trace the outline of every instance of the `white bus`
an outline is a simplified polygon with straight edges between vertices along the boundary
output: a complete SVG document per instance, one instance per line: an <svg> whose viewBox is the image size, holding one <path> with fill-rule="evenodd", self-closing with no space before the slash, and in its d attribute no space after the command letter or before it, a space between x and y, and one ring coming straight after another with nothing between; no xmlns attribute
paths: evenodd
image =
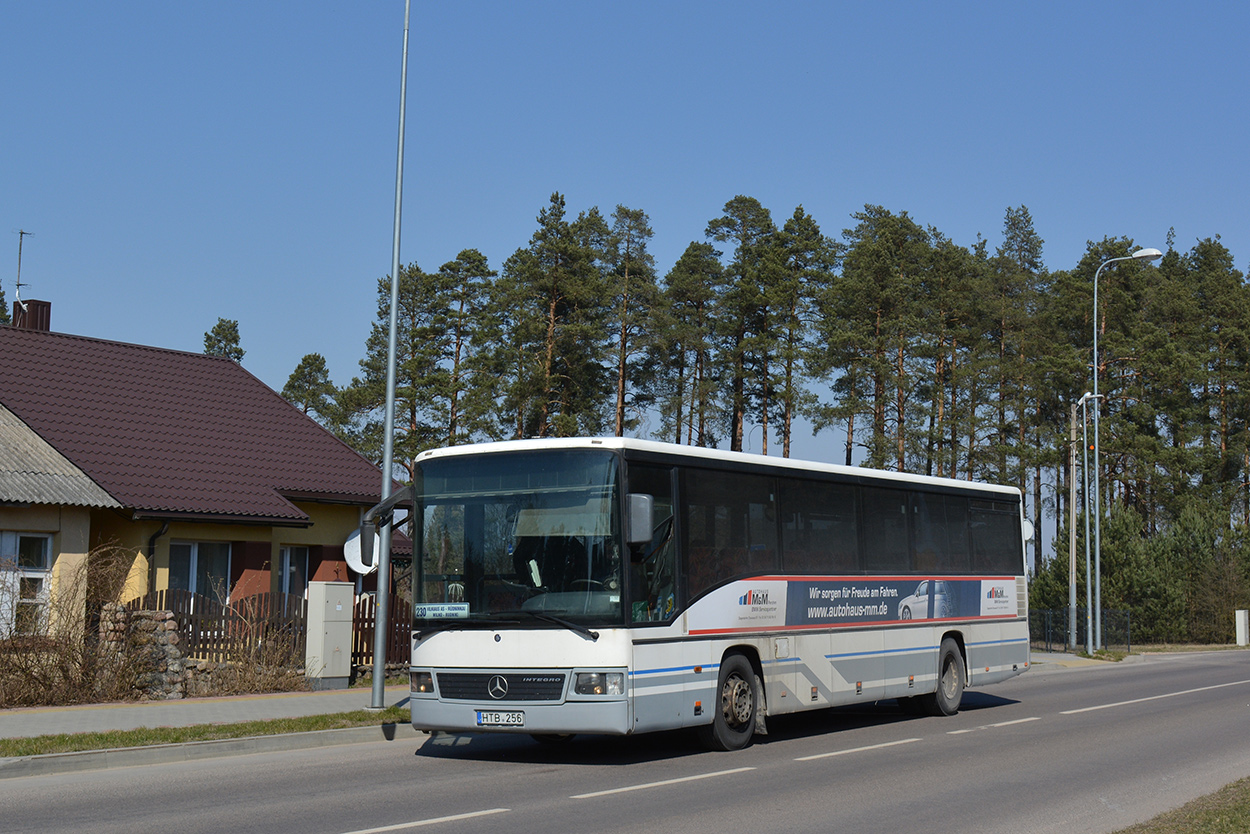
<svg viewBox="0 0 1250 834"><path fill-rule="evenodd" d="M765 731L768 716L897 697L905 709L947 715L957 712L965 686L987 685L1021 673L1030 663L1021 493L1013 488L619 438L502 441L430 451L419 456L414 484L369 512L366 522L385 521L396 503L413 503L414 590L410 705L414 728L451 732L520 732L551 741L582 733L625 734L696 726L709 747L739 749Z"/></svg>

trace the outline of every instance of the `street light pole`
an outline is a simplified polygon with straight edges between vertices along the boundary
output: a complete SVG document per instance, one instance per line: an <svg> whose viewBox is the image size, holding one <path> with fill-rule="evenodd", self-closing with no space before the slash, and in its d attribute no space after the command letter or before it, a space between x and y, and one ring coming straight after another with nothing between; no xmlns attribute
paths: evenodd
<svg viewBox="0 0 1250 834"><path fill-rule="evenodd" d="M1099 423L1100 405L1095 402L1094 411L1094 504L1095 526L1095 597L1094 601L1095 623L1094 649L1101 649L1101 578L1100 545L1101 533L1100 484L1100 438ZM1160 250L1152 248L1142 248L1128 256L1108 259L1102 262L1096 271L1093 284L1093 384L1092 399L1099 399L1098 386L1098 333L1099 329L1098 306L1098 279L1104 268L1115 263L1133 260L1153 261L1164 256Z"/></svg>
<svg viewBox="0 0 1250 834"><path fill-rule="evenodd" d="M1076 420L1079 403L1071 403L1070 429L1070 438L1068 458L1069 502L1070 521L1069 526L1069 592L1068 635L1067 644L1069 648L1075 647L1077 642L1076 608L1076 573L1077 569L1076 556L1077 488L1075 475L1076 459Z"/></svg>
<svg viewBox="0 0 1250 834"><path fill-rule="evenodd" d="M405 7L399 124L393 237L385 412L384 417L384 450L382 472L381 498L384 502L392 493L393 447L396 376L397 323L399 296L401 215L409 28L410 0L406 0ZM377 557L377 585L373 650L373 677L369 710L377 711L385 708L385 667L390 627L390 552L394 533L390 520L380 529L380 545Z"/></svg>
<svg viewBox="0 0 1250 834"><path fill-rule="evenodd" d="M1088 479L1089 467L1088 418L1088 401L1096 397L1087 391L1079 400L1082 414L1083 466L1082 464L1083 482L1082 500L1084 505L1085 537L1086 618L1086 654L1093 654L1093 609L1091 583L1090 522L1090 495ZM1073 619L1075 615L1075 578L1073 578L1070 588L1070 596L1073 600Z"/></svg>

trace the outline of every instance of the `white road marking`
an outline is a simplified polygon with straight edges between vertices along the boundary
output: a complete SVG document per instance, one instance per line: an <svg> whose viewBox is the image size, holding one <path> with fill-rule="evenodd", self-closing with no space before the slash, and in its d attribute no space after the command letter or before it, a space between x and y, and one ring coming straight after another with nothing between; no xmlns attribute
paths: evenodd
<svg viewBox="0 0 1250 834"><path fill-rule="evenodd" d="M993 728L998 728L1040 720L1040 716L1008 721L971 728L951 731L946 734L952 735L970 733Z"/></svg>
<svg viewBox="0 0 1250 834"><path fill-rule="evenodd" d="M497 808L493 809L402 823L392 825L347 832L343 834L381 834L385 832L391 832L448 822L464 820L507 812L511 809Z"/></svg>
<svg viewBox="0 0 1250 834"><path fill-rule="evenodd" d="M744 767L734 769L690 776L630 786L571 796L572 799L585 799L659 787L716 777L730 775L754 770L754 767Z"/></svg>
<svg viewBox="0 0 1250 834"><path fill-rule="evenodd" d="M1232 682L1186 690L1113 703L1064 711L1059 714L1070 715L1110 708L1140 703L1191 694L1223 688L1233 686L1250 684L1250 680L1243 680Z"/></svg>
<svg viewBox="0 0 1250 834"><path fill-rule="evenodd" d="M921 741L923 739L917 738L909 738L901 740L862 747L819 754L803 757L796 758L795 761L809 761L819 759L839 756L868 751Z"/></svg>

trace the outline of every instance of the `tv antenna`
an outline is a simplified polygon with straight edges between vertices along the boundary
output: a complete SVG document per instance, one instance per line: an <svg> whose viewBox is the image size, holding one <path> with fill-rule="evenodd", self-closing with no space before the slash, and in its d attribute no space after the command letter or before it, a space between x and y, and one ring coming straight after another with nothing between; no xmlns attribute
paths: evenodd
<svg viewBox="0 0 1250 834"><path fill-rule="evenodd" d="M17 278L15 288L15 298L16 302L21 308L24 313L28 307L21 299L21 288L28 285L22 283L20 277L22 253L22 246L25 236L33 236L33 234L24 230L19 229L19 250L18 257Z"/></svg>

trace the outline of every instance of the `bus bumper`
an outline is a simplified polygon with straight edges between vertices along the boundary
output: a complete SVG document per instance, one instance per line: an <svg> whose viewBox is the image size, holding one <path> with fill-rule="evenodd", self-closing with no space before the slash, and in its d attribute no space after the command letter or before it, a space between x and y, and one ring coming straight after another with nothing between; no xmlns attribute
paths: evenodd
<svg viewBox="0 0 1250 834"><path fill-rule="evenodd" d="M473 732L493 732L539 734L563 734L584 733L622 735L632 732L628 698L587 701L567 701L559 704L449 702L432 699L413 697L410 701L413 728L420 730L460 733Z"/></svg>

